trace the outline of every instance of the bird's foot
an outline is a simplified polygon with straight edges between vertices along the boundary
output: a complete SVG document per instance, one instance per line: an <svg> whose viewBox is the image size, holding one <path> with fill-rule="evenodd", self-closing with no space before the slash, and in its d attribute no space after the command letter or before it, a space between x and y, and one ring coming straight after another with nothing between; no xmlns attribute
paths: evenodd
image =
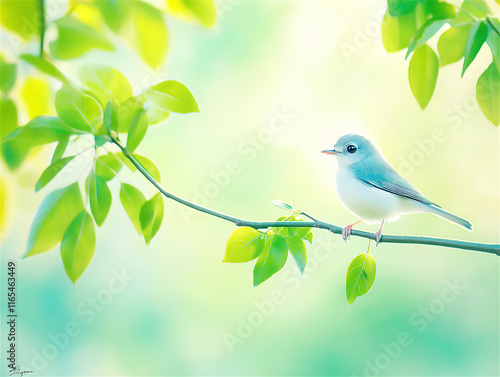
<svg viewBox="0 0 500 377"><path fill-rule="evenodd" d="M351 233L353 225L353 224L349 225L348 225L342 228L342 237L345 242L347 242L350 238Z"/></svg>
<svg viewBox="0 0 500 377"><path fill-rule="evenodd" d="M375 233L376 241L376 245L377 247L380 242L382 235L382 230L380 229Z"/></svg>

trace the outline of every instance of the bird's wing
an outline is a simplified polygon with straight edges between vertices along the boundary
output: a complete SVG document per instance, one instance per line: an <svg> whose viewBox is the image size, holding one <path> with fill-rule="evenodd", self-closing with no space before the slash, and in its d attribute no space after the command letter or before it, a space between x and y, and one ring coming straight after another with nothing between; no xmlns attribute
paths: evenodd
<svg viewBox="0 0 500 377"><path fill-rule="evenodd" d="M431 205L439 207L434 203L428 200L419 190L403 177L386 161L376 161L373 159L368 158L352 165L350 167L353 171L354 176L363 183L365 184L399 196L417 201L427 205Z"/></svg>

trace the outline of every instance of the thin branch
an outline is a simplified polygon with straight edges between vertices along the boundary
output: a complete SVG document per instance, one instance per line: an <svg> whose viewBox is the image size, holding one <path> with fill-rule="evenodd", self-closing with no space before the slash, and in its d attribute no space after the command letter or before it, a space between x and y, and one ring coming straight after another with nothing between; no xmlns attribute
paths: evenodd
<svg viewBox="0 0 500 377"><path fill-rule="evenodd" d="M498 28L491 19L490 17L486 17L486 21L497 34L500 35L500 30Z"/></svg>
<svg viewBox="0 0 500 377"><path fill-rule="evenodd" d="M149 173L126 148L116 138L111 137L112 142L120 148L124 155L139 171L148 180L166 197L186 206L196 210L219 218L233 223L237 226L246 226L258 229L263 229L273 227L308 227L328 230L335 234L342 234L342 227L319 220L303 212L300 213L314 221L252 221L238 218L215 211L188 201L174 195L166 191ZM416 236L383 235L379 243L414 244L431 245L445 247L470 250L500 255L500 244L493 244L481 243L439 238ZM351 235L372 240L376 240L376 234L357 230L352 230Z"/></svg>
<svg viewBox="0 0 500 377"><path fill-rule="evenodd" d="M45 31L46 27L45 12L45 1L43 0L38 0L40 15L40 38L39 53L39 57L42 58L44 57L44 47Z"/></svg>

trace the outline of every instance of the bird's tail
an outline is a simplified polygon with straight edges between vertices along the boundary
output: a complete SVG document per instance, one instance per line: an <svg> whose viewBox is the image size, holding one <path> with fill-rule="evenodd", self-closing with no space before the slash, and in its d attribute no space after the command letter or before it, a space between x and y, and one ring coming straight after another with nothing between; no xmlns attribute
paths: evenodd
<svg viewBox="0 0 500 377"><path fill-rule="evenodd" d="M463 218L445 210L440 207L436 206L429 206L429 212L434 214L447 220L470 231L474 231L474 227L473 224L469 221Z"/></svg>

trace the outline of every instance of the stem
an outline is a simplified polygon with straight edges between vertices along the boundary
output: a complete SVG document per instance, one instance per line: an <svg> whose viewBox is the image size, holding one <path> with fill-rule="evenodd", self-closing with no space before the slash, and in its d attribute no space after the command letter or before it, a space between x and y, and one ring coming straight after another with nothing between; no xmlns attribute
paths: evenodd
<svg viewBox="0 0 500 377"><path fill-rule="evenodd" d="M44 57L44 40L46 24L45 23L45 4L44 0L38 0L39 7L40 13L40 42L39 53L39 57L42 58Z"/></svg>
<svg viewBox="0 0 500 377"><path fill-rule="evenodd" d="M492 21L490 17L486 17L486 21L495 32L499 35L500 35L500 31L497 27Z"/></svg>
<svg viewBox="0 0 500 377"><path fill-rule="evenodd" d="M256 229L261 229L273 227L308 227L328 230L335 234L342 234L342 228L336 225L325 222L314 218L302 212L302 214L314 221L274 221L270 222L245 220L224 214L182 199L168 192L163 188L122 144L115 138L111 136L111 141L118 146L125 156L139 171L148 180L166 197L186 206L196 210L219 218L233 223L237 226L247 226ZM500 256L500 244L489 244L439 238L416 236L383 235L379 243L416 244L429 245L470 250L495 254ZM357 230L352 230L351 235L372 240L376 240L376 234Z"/></svg>

